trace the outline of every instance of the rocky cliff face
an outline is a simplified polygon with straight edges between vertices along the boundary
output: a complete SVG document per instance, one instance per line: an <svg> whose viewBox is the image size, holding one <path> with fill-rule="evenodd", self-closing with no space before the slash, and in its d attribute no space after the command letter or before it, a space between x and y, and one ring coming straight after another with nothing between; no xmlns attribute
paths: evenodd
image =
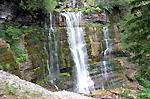
<svg viewBox="0 0 150 99"><path fill-rule="evenodd" d="M23 49L23 52L28 55L28 59L24 62L20 62L18 65L15 60L16 59L16 55L10 50L10 48L9 44L5 41L1 39L0 40L0 55L1 62L3 66L2 70L8 71L10 71L9 70L6 65L7 64L11 65L11 67L10 72L15 74L21 77L26 80L31 81L35 83L39 82L40 80L44 78L48 75L47 66L47 53L44 49L44 45L48 48L49 39L48 41L48 34L49 30L45 28L46 24L49 28L49 18L45 17L46 22L43 24L38 20L33 17L26 12L21 12L14 3L3 0L0 4L0 23L1 23L8 20L9 19L13 20L14 22L18 22L22 25L26 25L37 29L20 37L21 39L20 43L17 46ZM120 34L120 30L118 29L117 25L114 24L114 22L118 22L120 19L118 13L114 15L110 16L106 15L102 10L96 11L97 10L93 10L88 13L83 12L83 17L82 22L79 26L85 27L85 38L87 45L89 61L91 66L91 68L95 68L95 65L93 67L93 63L96 64L100 61L102 53L101 52L105 50L104 44L103 41L103 35L102 28L107 25L105 24L110 24L109 28L111 36L112 42L114 42L112 49L113 49L112 56L113 57L120 57L127 56L127 54L122 51L120 46L117 46L121 43L118 39ZM53 17L53 26L56 28L57 32L58 50L58 55L60 68L60 72L63 73L69 73L73 76L74 71L72 57L70 54L69 45L67 40L66 25L64 17L59 13L55 11L54 10ZM72 0L71 3L73 5L68 5L68 3L64 4L66 5L61 7L63 13L64 9L68 10L69 6L73 8L77 7L77 5L83 7L83 5L87 5L77 0L75 4ZM65 89L69 89L73 87L72 84L72 80L71 82L72 77L67 77L65 76L62 81L65 81L64 85L63 85ZM61 87L62 82L58 82L58 83ZM52 36L52 40L54 44L54 39ZM69 3L70 0L65 1ZM117 17L115 20L113 16ZM105 2L107 3L109 0Z"/></svg>

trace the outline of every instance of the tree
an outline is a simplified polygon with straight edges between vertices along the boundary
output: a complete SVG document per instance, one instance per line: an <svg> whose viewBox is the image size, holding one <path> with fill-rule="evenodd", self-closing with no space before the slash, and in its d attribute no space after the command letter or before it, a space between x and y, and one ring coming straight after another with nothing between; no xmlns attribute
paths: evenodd
<svg viewBox="0 0 150 99"><path fill-rule="evenodd" d="M21 9L26 10L31 12L29 13L34 13L34 11L42 10L47 13L52 12L55 7L57 3L55 0L11 0L18 4Z"/></svg>
<svg viewBox="0 0 150 99"><path fill-rule="evenodd" d="M143 79L149 81L150 81L150 1L148 0L133 0L130 2L131 8L130 13L131 11L132 17L129 19L125 19L127 20L125 25L124 30L125 30L122 36L122 42L126 44L125 49L127 51L134 54L132 56L130 59L132 61L138 64L139 69L138 72L138 79ZM148 87L150 87L149 85Z"/></svg>

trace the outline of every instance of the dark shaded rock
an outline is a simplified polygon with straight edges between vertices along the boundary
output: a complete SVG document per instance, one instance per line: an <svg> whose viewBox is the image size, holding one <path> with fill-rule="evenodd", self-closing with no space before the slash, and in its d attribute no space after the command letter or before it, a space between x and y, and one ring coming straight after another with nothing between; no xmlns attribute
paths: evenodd
<svg viewBox="0 0 150 99"><path fill-rule="evenodd" d="M94 23L103 24L103 26L105 22L103 21L98 20L93 22Z"/></svg>
<svg viewBox="0 0 150 99"><path fill-rule="evenodd" d="M116 57L129 57L131 55L127 52L125 52L121 50L117 51L112 52L112 54Z"/></svg>
<svg viewBox="0 0 150 99"><path fill-rule="evenodd" d="M72 72L70 71L72 71L72 67L68 67L60 69L60 73Z"/></svg>
<svg viewBox="0 0 150 99"><path fill-rule="evenodd" d="M1 18L0 23L1 23L9 19L11 19L15 17L18 9L18 7L15 3L11 2L7 2L1 1L3 3L0 3L1 4L0 7L0 20Z"/></svg>

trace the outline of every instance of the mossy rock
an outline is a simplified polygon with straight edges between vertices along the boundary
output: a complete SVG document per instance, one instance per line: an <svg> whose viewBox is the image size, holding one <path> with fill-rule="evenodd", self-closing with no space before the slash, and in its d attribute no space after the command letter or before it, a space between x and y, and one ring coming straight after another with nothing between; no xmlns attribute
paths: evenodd
<svg viewBox="0 0 150 99"><path fill-rule="evenodd" d="M0 65L2 66L2 70L7 71L20 77L21 77L21 74L19 69L19 65L17 64L15 59L14 58L14 54L11 52L5 47L0 47L1 51L0 49ZM8 64L9 66L10 67L7 66Z"/></svg>

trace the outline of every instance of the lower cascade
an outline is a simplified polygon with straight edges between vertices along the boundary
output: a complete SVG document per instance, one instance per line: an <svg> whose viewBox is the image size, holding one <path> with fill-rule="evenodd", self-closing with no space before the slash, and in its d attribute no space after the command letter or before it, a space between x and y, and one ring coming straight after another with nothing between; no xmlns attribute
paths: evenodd
<svg viewBox="0 0 150 99"><path fill-rule="evenodd" d="M54 75L58 75L60 72L58 61L58 53L57 55L58 51L57 50L58 46L56 36L56 29L52 27L52 15L50 12L50 24L49 26L45 26L46 29L48 29L48 42L44 43L44 49L47 53L47 59L46 61L49 74L49 82L51 82L51 83L57 90L59 89L56 85L56 81L58 78L57 76L55 77ZM46 48L46 44L48 44L48 48ZM55 40L52 40L52 36L54 39ZM44 36L44 31L43 34ZM42 61L44 62L43 59Z"/></svg>
<svg viewBox="0 0 150 99"><path fill-rule="evenodd" d="M103 27L102 31L104 32L104 38L103 36L106 48L104 52L104 56L103 54L104 59L101 65L102 67L101 72L102 70L103 79L104 81L107 80L108 76L107 78L108 74L109 76L108 72L110 68L108 66L110 63L110 61L106 59L106 55L111 53L111 39L109 38L108 27L110 25L106 25L108 26ZM102 83L102 90L106 89L105 88L103 80L101 83Z"/></svg>
<svg viewBox="0 0 150 99"><path fill-rule="evenodd" d="M67 13L62 13L62 15L66 17L67 31L69 45L70 51L71 49L71 54L73 58L74 64L75 62L76 76L76 81L75 88L76 92L81 93L91 93L89 92L94 91L94 83L91 79L89 75L89 73L87 69L88 69L88 65L87 62L88 58L86 46L86 43L84 39L84 34L85 32L84 27L79 27L79 23L81 22L82 14L82 12L65 12Z"/></svg>

